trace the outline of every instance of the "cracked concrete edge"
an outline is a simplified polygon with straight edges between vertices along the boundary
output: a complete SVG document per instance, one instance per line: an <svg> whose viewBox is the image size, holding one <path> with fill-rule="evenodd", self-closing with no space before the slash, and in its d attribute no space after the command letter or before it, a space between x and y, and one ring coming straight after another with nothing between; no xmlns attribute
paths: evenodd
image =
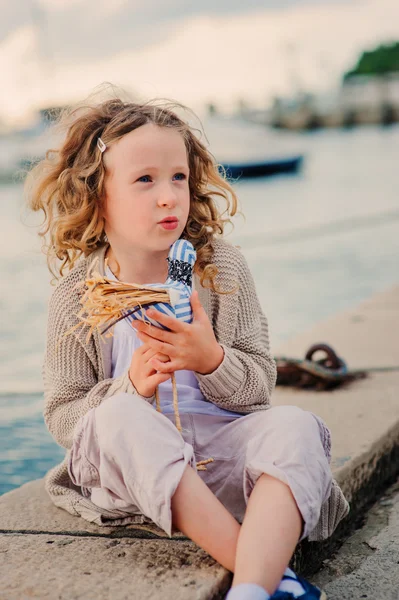
<svg viewBox="0 0 399 600"><path fill-rule="evenodd" d="M0 535L0 554L2 558L2 565L7 577L0 577L0 598L10 600L20 600L33 597L51 600L55 598L86 598L90 600L107 600L111 597L117 600L151 600L155 598L186 600L193 598L200 600L223 598L231 584L231 574L204 551L191 542L170 545L166 540L150 541L127 539L117 540L45 535L10 535Z"/></svg>
<svg viewBox="0 0 399 600"><path fill-rule="evenodd" d="M26 535L43 535L62 536L81 537L107 539L121 539L126 538L155 540L165 540L165 538L145 530L141 530L136 527L130 530L125 527L122 527L123 531L111 531L108 533L95 533L82 530L76 530L72 531L68 530L48 531L50 530L10 529L0 529L0 534ZM166 537L166 541L181 542L185 542L190 539L182 534L170 539Z"/></svg>
<svg viewBox="0 0 399 600"><path fill-rule="evenodd" d="M399 478L369 510L361 527L351 536L345 542L336 554L323 562L323 567L317 574L312 577L312 582L325 590L331 600L356 600L367 597L376 600L398 600L399 570L398 566L399 556Z"/></svg>
<svg viewBox="0 0 399 600"><path fill-rule="evenodd" d="M362 525L368 509L378 498L388 485L394 482L399 473L399 437L391 439L392 443L389 447L383 439L379 446L374 444L380 451L383 447L385 452L377 454L370 451L365 454L369 460L362 464L359 459L355 468L350 469L350 465L346 465L346 477L343 482L345 488L345 481L350 488L350 511L346 518L340 523L330 538L320 542L311 542L305 540L299 544L291 562L292 568L307 576L313 574L322 567L323 561L327 559L338 550L349 536ZM360 484L357 488L350 484L350 476Z"/></svg>
<svg viewBox="0 0 399 600"><path fill-rule="evenodd" d="M334 476L341 487L349 502L350 502L353 495L373 474L375 470L375 461L386 454L390 454L393 449L399 444L399 419L379 439L374 440L366 450L349 460L348 462L334 470ZM354 483L359 484L354 487Z"/></svg>
<svg viewBox="0 0 399 600"><path fill-rule="evenodd" d="M131 524L124 526L99 526L83 519L77 514L72 514L54 505L45 488L45 480L41 478L26 483L0 497L0 532L18 532L41 533L73 535L84 537L92 536L97 537L135 537L139 539L168 539L168 534L150 524ZM173 529L172 540L187 540L185 536Z"/></svg>

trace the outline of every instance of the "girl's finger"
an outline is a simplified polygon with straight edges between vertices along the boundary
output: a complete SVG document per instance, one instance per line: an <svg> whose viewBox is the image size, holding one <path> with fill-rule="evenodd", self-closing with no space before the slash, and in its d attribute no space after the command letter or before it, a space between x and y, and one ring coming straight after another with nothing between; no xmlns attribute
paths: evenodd
<svg viewBox="0 0 399 600"><path fill-rule="evenodd" d="M149 381L154 385L158 386L159 384L164 382L171 378L171 374L157 373L149 377Z"/></svg>
<svg viewBox="0 0 399 600"><path fill-rule="evenodd" d="M173 346L167 343L159 341L149 336L142 332L139 332L137 335L138 338L157 352L169 356L173 355L175 351Z"/></svg>
<svg viewBox="0 0 399 600"><path fill-rule="evenodd" d="M165 354L160 353L156 350L150 347L148 347L148 349L142 355L145 362L147 362L153 358L156 357L162 362L166 362L170 360L169 356Z"/></svg>
<svg viewBox="0 0 399 600"><path fill-rule="evenodd" d="M186 324L174 317L171 317L152 308L146 311L146 313L151 319L155 320L166 327L173 332L180 332L184 331Z"/></svg>
<svg viewBox="0 0 399 600"><path fill-rule="evenodd" d="M148 378L156 374L157 370L155 366L151 363L151 359L150 359L143 364L141 371L144 377Z"/></svg>
<svg viewBox="0 0 399 600"><path fill-rule="evenodd" d="M178 370L176 363L172 361L164 362L157 360L157 358L154 358L149 361L149 363L152 367L154 369L159 372L164 373L172 373Z"/></svg>
<svg viewBox="0 0 399 600"><path fill-rule="evenodd" d="M139 347L143 349L142 356L145 360L147 360L156 354L156 352L152 347L147 344L143 344L143 346Z"/></svg>
<svg viewBox="0 0 399 600"><path fill-rule="evenodd" d="M141 356L142 360L144 360L148 359L148 357L153 351L153 349L147 344L143 344L135 351L138 352L141 350Z"/></svg>
<svg viewBox="0 0 399 600"><path fill-rule="evenodd" d="M154 348L152 344L145 342L143 342L138 348L137 350L141 351L141 356L146 357L150 354L154 354L152 355L159 353Z"/></svg>
<svg viewBox="0 0 399 600"><path fill-rule="evenodd" d="M155 358L163 363L169 362L170 361L170 357L164 354L159 353L155 353Z"/></svg>
<svg viewBox="0 0 399 600"><path fill-rule="evenodd" d="M142 332L151 337L160 341L170 343L172 342L174 334L165 330L147 323L140 321L132 321L132 327L138 332Z"/></svg>
<svg viewBox="0 0 399 600"><path fill-rule="evenodd" d="M144 363L142 368L142 372L145 377L149 377L157 373L158 369L156 367L151 361L154 358L158 359L158 364L163 364L169 361L169 357L165 355L160 355L156 352L151 350L144 358Z"/></svg>

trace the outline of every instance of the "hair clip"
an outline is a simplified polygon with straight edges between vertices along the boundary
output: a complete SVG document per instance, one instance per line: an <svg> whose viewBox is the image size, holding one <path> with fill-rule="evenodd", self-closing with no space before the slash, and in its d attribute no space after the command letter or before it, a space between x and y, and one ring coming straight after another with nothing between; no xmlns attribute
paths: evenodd
<svg viewBox="0 0 399 600"><path fill-rule="evenodd" d="M106 146L100 137L98 137L97 142L97 146L101 152L102 153L106 150Z"/></svg>

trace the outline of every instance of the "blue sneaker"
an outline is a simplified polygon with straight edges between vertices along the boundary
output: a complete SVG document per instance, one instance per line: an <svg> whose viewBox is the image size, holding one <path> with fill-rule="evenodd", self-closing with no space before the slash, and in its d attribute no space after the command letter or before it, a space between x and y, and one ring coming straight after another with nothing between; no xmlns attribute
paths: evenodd
<svg viewBox="0 0 399 600"><path fill-rule="evenodd" d="M270 600L327 600L327 596L324 591L322 591L318 588L307 581L303 578L293 573L293 576L286 574L283 575L282 581L280 584L284 582L294 581L300 584L304 590L304 593L300 595L295 595L291 592L278 589L276 591L270 598Z"/></svg>

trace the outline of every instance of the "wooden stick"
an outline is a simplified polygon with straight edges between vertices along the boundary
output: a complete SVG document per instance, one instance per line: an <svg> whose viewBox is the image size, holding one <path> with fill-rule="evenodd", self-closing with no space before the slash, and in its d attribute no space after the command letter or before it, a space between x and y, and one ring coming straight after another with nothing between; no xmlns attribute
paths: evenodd
<svg viewBox="0 0 399 600"><path fill-rule="evenodd" d="M161 413L162 413L161 407L160 404L159 389L158 385L155 390L156 406L156 410Z"/></svg>
<svg viewBox="0 0 399 600"><path fill-rule="evenodd" d="M175 375L173 372L171 377L172 381L173 397L173 404L175 416L176 426L179 432L182 432L182 430L179 412L178 406L178 402L177 389Z"/></svg>

